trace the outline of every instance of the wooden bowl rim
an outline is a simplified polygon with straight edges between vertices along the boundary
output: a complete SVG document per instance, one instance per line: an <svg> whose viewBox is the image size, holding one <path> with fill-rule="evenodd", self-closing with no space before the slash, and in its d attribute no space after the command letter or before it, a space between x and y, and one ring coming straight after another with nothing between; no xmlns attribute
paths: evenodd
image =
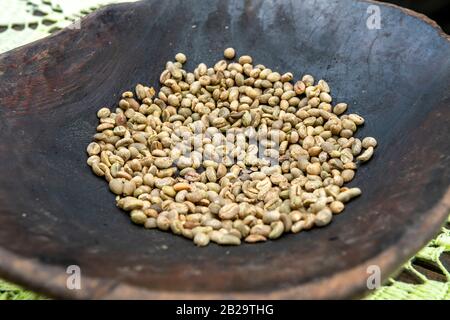
<svg viewBox="0 0 450 320"><path fill-rule="evenodd" d="M405 232L399 240L397 245L386 248L378 255L350 269L339 272L328 277L315 280L288 288L262 292L251 291L247 292L182 292L154 290L98 277L89 277L82 274L82 282L90 284L82 290L66 290L66 270L28 258L24 258L0 247L0 275L4 278L50 296L61 298L78 299L225 299L345 299L367 291L365 280L368 275L366 271L368 266L377 265L383 271L395 272L400 263L405 262L435 236L450 212L450 185L441 199L430 209L425 212L427 219L421 223L416 224L415 232ZM442 38L450 42L450 35L446 34L436 22L425 15L397 5L373 0L354 0L397 9L410 16L417 18L434 28ZM12 55L18 50L30 47L37 43L51 42L56 37L67 29L63 29L45 38L1 54L0 57ZM104 7L87 16L82 20L94 20L109 10L124 4L112 4ZM353 286L348 283L348 279L352 279ZM134 5L143 1L126 4Z"/></svg>

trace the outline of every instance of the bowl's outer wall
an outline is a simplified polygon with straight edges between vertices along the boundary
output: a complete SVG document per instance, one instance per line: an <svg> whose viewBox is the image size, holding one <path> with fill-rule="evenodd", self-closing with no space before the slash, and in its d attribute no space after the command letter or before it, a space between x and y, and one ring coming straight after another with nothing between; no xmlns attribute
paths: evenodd
<svg viewBox="0 0 450 320"><path fill-rule="evenodd" d="M84 285L94 287L85 296L101 296L118 282L159 291L230 293L265 292L298 286L329 277L364 263L386 250L393 250L391 259L382 273L384 279L435 232L444 215L442 208L431 218L431 209L444 197L449 184L450 116L450 44L437 30L423 21L396 8L381 5L381 29L369 30L366 25L368 3L355 1L218 1L152 1L112 6L82 21L81 30L66 30L53 37L0 56L0 226L0 246L4 252L50 266L61 272L56 289L41 279L29 282L32 286L64 296L75 295L64 291L65 268L69 265L79 265L84 276L103 280ZM350 185L363 189L363 196L349 204L344 213L334 218L330 226L260 244L226 248L213 245L200 249L187 240L159 231L149 231L131 224L127 215L118 209L105 181L93 175L86 163L86 146L91 141L97 123L96 112L101 106L116 107L120 93L140 82L155 87L165 63L179 51L188 55L187 69L191 70L200 62L211 64L222 58L223 48L233 46L239 55L251 54L255 61L280 72L292 71L297 78L306 73L328 80L335 102L348 102L351 111L364 116L367 122L357 133L357 137L374 136L379 142L374 158L358 170L356 178ZM364 289L366 273L346 281L343 291L321 294L327 297L354 294ZM21 264L3 261L3 265L15 266L6 273L19 278ZM297 297L316 297L314 292L300 292Z"/></svg>

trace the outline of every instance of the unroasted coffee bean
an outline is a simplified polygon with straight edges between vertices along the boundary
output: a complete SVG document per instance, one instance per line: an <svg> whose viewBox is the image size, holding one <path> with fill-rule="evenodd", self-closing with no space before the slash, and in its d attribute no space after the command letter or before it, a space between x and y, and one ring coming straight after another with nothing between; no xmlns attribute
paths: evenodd
<svg viewBox="0 0 450 320"><path fill-rule="evenodd" d="M321 227L326 225L329 224L332 218L332 213L330 209L326 208L324 208L316 214L315 219L315 225Z"/></svg>
<svg viewBox="0 0 450 320"><path fill-rule="evenodd" d="M344 209L344 204L340 201L332 201L329 206L332 213L337 214L343 211Z"/></svg>
<svg viewBox="0 0 450 320"><path fill-rule="evenodd" d="M193 241L198 246L207 246L209 243L210 239L208 235L204 233L200 232L195 234Z"/></svg>
<svg viewBox="0 0 450 320"><path fill-rule="evenodd" d="M227 59L233 59L235 56L235 50L232 48L228 48L224 50L224 57Z"/></svg>
<svg viewBox="0 0 450 320"><path fill-rule="evenodd" d="M272 239L276 239L280 237L284 231L284 227L283 222L279 221L276 221L272 223L272 230L269 235L269 238Z"/></svg>
<svg viewBox="0 0 450 320"><path fill-rule="evenodd" d="M131 219L134 223L139 224L145 224L147 219L147 217L142 210L132 210L130 214Z"/></svg>
<svg viewBox="0 0 450 320"><path fill-rule="evenodd" d="M237 215L239 212L239 205L235 203L230 203L232 204L228 204L222 207L219 212L219 217L223 219L230 220L237 216Z"/></svg>
<svg viewBox="0 0 450 320"><path fill-rule="evenodd" d="M362 154L357 157L357 161L358 160L362 162L366 162L371 159L372 156L374 152L374 148L371 146L362 153Z"/></svg>
<svg viewBox="0 0 450 320"><path fill-rule="evenodd" d="M336 200L341 202L345 203L352 199L353 198L358 196L361 195L361 190L358 188L351 188L339 194L336 198Z"/></svg>
<svg viewBox="0 0 450 320"><path fill-rule="evenodd" d="M124 184L122 180L120 179L112 179L109 183L110 190L114 193L118 195L121 195L123 192Z"/></svg>
<svg viewBox="0 0 450 320"><path fill-rule="evenodd" d="M241 243L240 239L236 236L229 234L224 234L220 236L219 236L217 240L217 243L223 245L240 245Z"/></svg>

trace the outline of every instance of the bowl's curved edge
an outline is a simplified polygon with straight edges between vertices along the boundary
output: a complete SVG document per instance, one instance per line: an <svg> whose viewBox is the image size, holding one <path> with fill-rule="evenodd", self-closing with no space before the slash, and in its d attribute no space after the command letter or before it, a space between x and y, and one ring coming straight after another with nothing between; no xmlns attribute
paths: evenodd
<svg viewBox="0 0 450 320"><path fill-rule="evenodd" d="M406 262L412 255L423 247L437 232L447 217L450 209L450 186L440 201L427 212L427 219L412 231L406 232L396 245L386 249L377 256L348 270L337 273L329 277L320 279L293 287L264 292L231 292L225 293L156 291L105 279L82 276L82 290L72 290L66 289L67 277L66 271L62 268L44 264L32 259L25 259L5 250L0 248L0 274L9 279L39 292L44 292L54 297L72 299L179 299L301 299L345 299L359 296L368 290L365 284L369 275L367 271L369 266L375 265L379 267L382 279L385 279L399 268L398 261Z"/></svg>
<svg viewBox="0 0 450 320"><path fill-rule="evenodd" d="M410 9L399 6L395 4L390 3L386 3L375 0L357 0L355 1L368 3L397 9L408 15L416 18L424 22L429 25L438 32L440 36L450 42L450 35L444 32L437 22L433 20L427 16L423 14ZM49 41L55 37L59 36L62 33L66 32L69 28L65 28L46 37L18 47L0 54L0 58L4 56L8 55L16 51L32 46L37 43L41 43ZM82 20L91 19L98 15L102 15L105 11L127 5L128 6L135 6L140 4L146 0L139 0L141 1L134 2L114 4L107 5L101 8L81 19Z"/></svg>
<svg viewBox="0 0 450 320"><path fill-rule="evenodd" d="M450 210L450 188L449 186L440 201L427 212L427 219L419 225L415 232L406 232L397 244L409 244L401 251L398 246L386 248L377 256L348 270L337 273L327 278L318 279L314 281L289 288L263 292L231 292L227 293L195 292L184 292L156 291L105 279L83 276L83 283L88 285L81 290L72 290L66 289L67 278L66 269L42 263L34 259L23 258L9 251L0 248L0 276L36 291L44 293L52 297L74 299L228 299L334 299L354 297L366 291L365 280L368 275L366 271L369 265L378 265L382 271L382 278L385 279L399 267L398 260L405 262L435 236L447 217ZM364 2L397 9L430 25L445 40L450 41L450 35L446 34L435 21L420 13L392 4L383 3L373 0L355 0L360 2ZM44 44L50 42L56 37L62 36L68 29L66 28L50 36L1 54L0 58L13 54L17 51L39 44ZM87 16L83 20L94 19L110 10L127 5L137 6L144 1L139 2L108 5ZM353 284L349 286L349 278Z"/></svg>

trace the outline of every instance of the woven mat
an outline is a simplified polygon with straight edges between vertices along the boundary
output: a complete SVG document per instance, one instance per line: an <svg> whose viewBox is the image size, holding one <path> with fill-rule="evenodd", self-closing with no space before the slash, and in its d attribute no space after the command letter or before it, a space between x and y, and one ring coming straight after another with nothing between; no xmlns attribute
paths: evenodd
<svg viewBox="0 0 450 320"><path fill-rule="evenodd" d="M125 1L115 0L1 0L4 8L9 9L0 11L0 53L44 37L51 33L68 26L81 17L93 11L103 5ZM382 300L387 299L427 299L450 300L450 273L445 267L439 258L446 252L450 252L450 217L448 223L440 235L432 241L404 266L401 274L408 274L416 279L410 283L400 280L406 277L390 278L387 284L376 290L364 299ZM43 299L44 297L23 289L19 287L0 280L0 299ZM429 279L424 273L420 271L418 266L424 263L434 266L434 273L440 275L440 279Z"/></svg>

